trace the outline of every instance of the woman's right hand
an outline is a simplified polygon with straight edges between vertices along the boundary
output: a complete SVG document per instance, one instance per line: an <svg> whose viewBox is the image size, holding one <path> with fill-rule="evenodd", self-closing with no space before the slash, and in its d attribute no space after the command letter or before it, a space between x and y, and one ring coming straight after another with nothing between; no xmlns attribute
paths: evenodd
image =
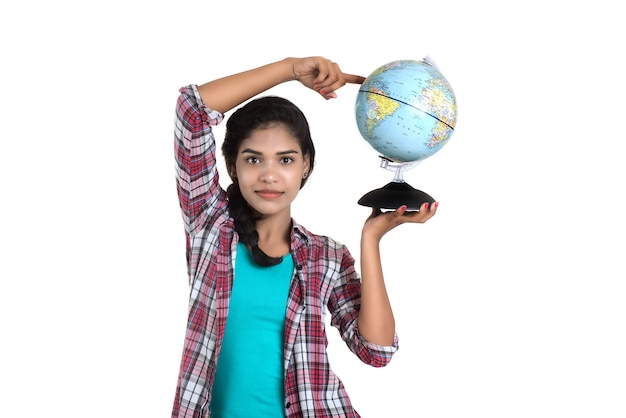
<svg viewBox="0 0 626 418"><path fill-rule="evenodd" d="M365 77L351 74L343 73L338 64L323 57L317 56L304 58L289 58L293 61L292 68L294 78L305 86L318 92L326 99L330 99L338 97L335 91L348 83L355 84L361 84L365 81Z"/></svg>

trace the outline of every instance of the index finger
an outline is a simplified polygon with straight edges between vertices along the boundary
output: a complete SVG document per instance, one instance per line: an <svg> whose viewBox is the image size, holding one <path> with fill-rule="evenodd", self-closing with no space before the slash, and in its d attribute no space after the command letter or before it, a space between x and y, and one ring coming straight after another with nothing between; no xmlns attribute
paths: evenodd
<svg viewBox="0 0 626 418"><path fill-rule="evenodd" d="M364 80L365 82L365 77L360 76L351 74L344 74L345 79L347 83L356 84L363 84Z"/></svg>

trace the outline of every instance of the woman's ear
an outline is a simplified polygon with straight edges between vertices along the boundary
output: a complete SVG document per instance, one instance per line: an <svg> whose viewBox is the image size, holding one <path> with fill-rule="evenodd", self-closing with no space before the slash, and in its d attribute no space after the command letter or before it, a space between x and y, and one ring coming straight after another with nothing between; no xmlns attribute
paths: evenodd
<svg viewBox="0 0 626 418"><path fill-rule="evenodd" d="M310 163L310 157L308 154L304 156L304 166L303 179L306 179L309 175L311 170Z"/></svg>

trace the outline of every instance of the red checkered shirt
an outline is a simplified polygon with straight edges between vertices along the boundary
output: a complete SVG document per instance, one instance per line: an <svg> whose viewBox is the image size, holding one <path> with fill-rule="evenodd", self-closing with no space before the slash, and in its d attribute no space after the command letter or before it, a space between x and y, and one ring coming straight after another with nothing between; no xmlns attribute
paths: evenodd
<svg viewBox="0 0 626 418"><path fill-rule="evenodd" d="M228 210L226 192L220 187L216 165L216 146L211 127L223 121L224 115L205 106L194 84L181 88L176 108L175 137L176 175L178 195L185 225L186 251L190 289L188 321L172 417L208 417L211 391L225 327L232 285L238 237ZM285 322L284 366L285 370L284 404L286 417L360 417L352 405L342 382L330 369L326 352L325 315L327 309L331 316L331 324L338 329L347 346L365 363L375 367L386 366L397 349L397 335L393 346L382 346L366 342L358 333L357 320L360 304L360 278L355 269L353 259L346 247L326 236L315 235L293 221L291 236L291 250L296 268L290 287Z"/></svg>

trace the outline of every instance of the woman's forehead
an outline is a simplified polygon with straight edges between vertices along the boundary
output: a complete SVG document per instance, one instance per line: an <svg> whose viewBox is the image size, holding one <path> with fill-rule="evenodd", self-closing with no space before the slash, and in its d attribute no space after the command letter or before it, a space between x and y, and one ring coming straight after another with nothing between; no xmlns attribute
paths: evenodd
<svg viewBox="0 0 626 418"><path fill-rule="evenodd" d="M292 134L281 125L275 125L252 131L251 135L242 141L239 148L242 153L245 149L252 150L266 154L273 154L290 150L294 151L301 152L300 142Z"/></svg>

